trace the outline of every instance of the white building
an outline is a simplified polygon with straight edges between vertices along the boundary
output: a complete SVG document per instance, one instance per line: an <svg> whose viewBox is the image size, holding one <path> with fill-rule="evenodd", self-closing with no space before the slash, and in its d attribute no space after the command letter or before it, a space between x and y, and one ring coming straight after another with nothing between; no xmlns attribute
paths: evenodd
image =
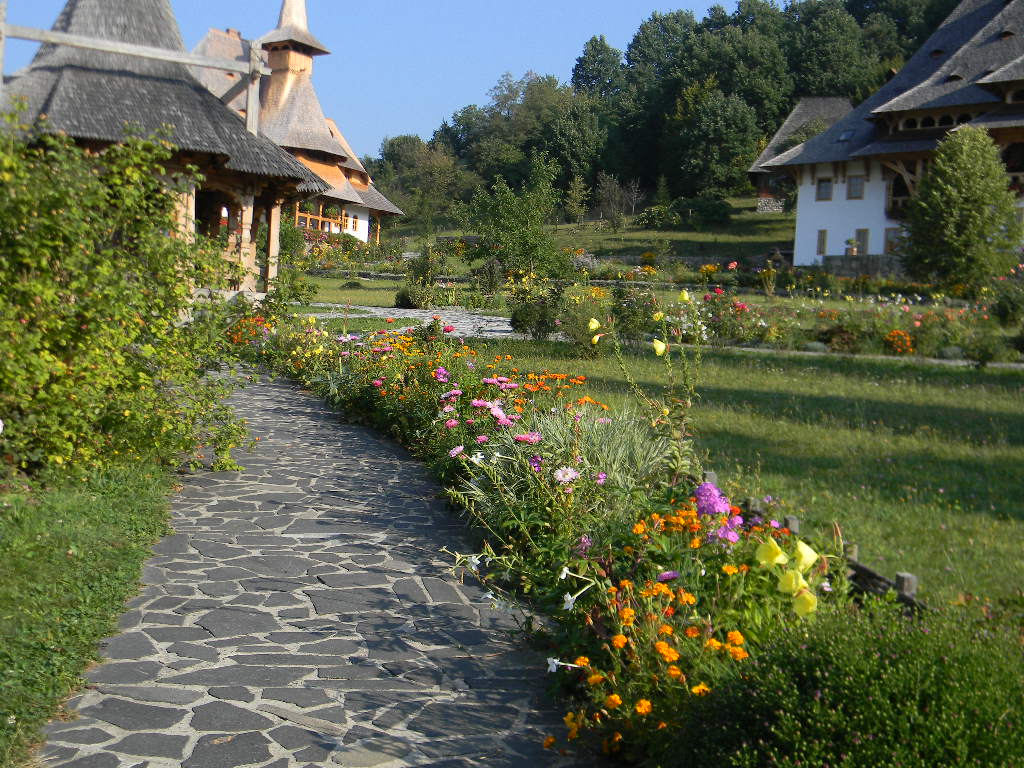
<svg viewBox="0 0 1024 768"><path fill-rule="evenodd" d="M964 0L907 63L885 86L823 133L761 164L764 169L791 172L798 189L797 221L794 248L794 265L824 264L839 267L852 256L868 257L883 268L901 230L902 213L939 140L965 123L986 128L1001 148L1014 186L1024 180L1024 0Z"/></svg>
<svg viewBox="0 0 1024 768"><path fill-rule="evenodd" d="M259 39L262 57L272 73L261 85L260 130L328 184L328 191L297 206L294 223L302 228L336 234L349 234L365 242L373 239L379 242L381 217L401 215L402 211L379 191L334 121L326 118L312 83L313 59L330 53L309 31L305 0L283 0L278 27ZM211 30L195 49L196 54L249 62L250 41L243 39L238 31L229 29L225 31ZM243 115L245 110L245 92L234 73L206 69L195 72L206 87Z"/></svg>

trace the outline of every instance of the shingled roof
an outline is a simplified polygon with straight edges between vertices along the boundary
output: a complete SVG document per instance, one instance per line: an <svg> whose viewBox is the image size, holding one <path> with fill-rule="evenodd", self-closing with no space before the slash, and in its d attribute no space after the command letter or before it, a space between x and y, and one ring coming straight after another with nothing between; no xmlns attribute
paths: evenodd
<svg viewBox="0 0 1024 768"><path fill-rule="evenodd" d="M748 173L759 173L770 172L770 169L760 167L780 154L780 148L796 133L811 123L821 123L826 128L830 127L854 109L848 99L836 97L806 97L800 100L750 168Z"/></svg>
<svg viewBox="0 0 1024 768"><path fill-rule="evenodd" d="M26 100L28 121L46 116L41 129L51 132L63 132L75 138L115 142L123 139L129 125L149 135L170 126L169 140L180 149L222 156L230 170L297 181L301 191L316 193L325 187L320 179L267 138L248 133L242 120L192 77L185 65L50 44L41 46L31 64L8 83L5 98ZM54 25L52 30L179 51L185 50L169 0L69 0Z"/></svg>
<svg viewBox="0 0 1024 768"><path fill-rule="evenodd" d="M971 84L982 75L985 68L994 70L1019 55L1014 43L1004 48L997 47L1013 38L1000 37L999 32L1006 28L1019 27L1024 13L1024 0L963 0L898 73L876 92L828 130L765 163L766 167L772 167L844 161L853 157L882 151L882 147L871 147L886 138L884 127L878 124L876 113L898 110L923 109L944 105L952 94L959 92L966 98L982 103L999 102L991 93L984 98L974 92L984 90ZM959 75L958 65L965 80L950 79L950 75ZM980 64L983 55L988 58L988 64ZM896 148L895 144L885 146L890 151Z"/></svg>
<svg viewBox="0 0 1024 768"><path fill-rule="evenodd" d="M304 46L311 55L323 55L329 53L328 49L311 34L308 28L308 21L305 0L284 0L279 18L278 27L260 39L264 46L285 42L297 42Z"/></svg>

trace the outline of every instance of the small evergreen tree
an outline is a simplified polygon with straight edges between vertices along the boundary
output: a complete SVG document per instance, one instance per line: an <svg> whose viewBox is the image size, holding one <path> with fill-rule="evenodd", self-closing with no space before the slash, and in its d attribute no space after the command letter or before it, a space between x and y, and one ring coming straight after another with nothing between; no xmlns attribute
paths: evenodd
<svg viewBox="0 0 1024 768"><path fill-rule="evenodd" d="M576 225L580 225L586 212L590 194L590 190L581 176L574 176L569 185L565 195L564 209L569 219Z"/></svg>
<svg viewBox="0 0 1024 768"><path fill-rule="evenodd" d="M1009 189L1009 180L997 147L983 128L963 127L947 136L938 146L934 159L919 183L907 208L906 235L901 251L904 267L911 276L949 286L961 285L972 291L992 277L1006 272L1018 263L1023 230L1018 220L1015 194Z"/></svg>

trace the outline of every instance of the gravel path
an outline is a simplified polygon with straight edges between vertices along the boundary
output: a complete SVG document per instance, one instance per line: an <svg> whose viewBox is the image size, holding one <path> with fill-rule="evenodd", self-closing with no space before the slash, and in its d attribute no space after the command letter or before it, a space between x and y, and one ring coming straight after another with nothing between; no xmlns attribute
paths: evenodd
<svg viewBox="0 0 1024 768"><path fill-rule="evenodd" d="M368 306L352 306L359 311L359 318L368 317L395 318L399 328L402 320L415 319L428 325L436 314L447 324L451 324L455 329L454 334L463 337L490 338L528 338L512 330L509 318L488 316L459 308L448 308L424 310L374 307ZM345 316L344 309L332 304L311 304L318 309L316 316L322 318L340 318Z"/></svg>
<svg viewBox="0 0 1024 768"><path fill-rule="evenodd" d="M173 533L158 544L143 573L145 587L121 619L122 634L104 642L105 662L88 672L89 688L68 704L80 717L50 724L40 758L43 765L82 768L197 768L323 766L551 766L575 764L541 748L544 735L565 732L545 694L545 661L515 640L513 615L493 608L481 589L453 578L441 547L465 551L461 523L437 496L440 489L423 467L395 444L363 428L344 425L316 399L286 383L264 381L236 395L233 402L260 440L255 456L240 456L245 472L189 475L173 503Z"/></svg>

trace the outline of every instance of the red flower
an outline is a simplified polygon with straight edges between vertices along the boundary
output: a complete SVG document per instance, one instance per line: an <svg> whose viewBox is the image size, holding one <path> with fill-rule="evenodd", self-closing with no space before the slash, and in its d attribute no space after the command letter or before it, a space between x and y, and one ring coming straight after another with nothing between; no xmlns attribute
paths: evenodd
<svg viewBox="0 0 1024 768"><path fill-rule="evenodd" d="M719 287L715 287L714 292L718 295L720 295L724 294L724 290Z"/></svg>
<svg viewBox="0 0 1024 768"><path fill-rule="evenodd" d="M455 327L451 325L446 325L442 329L444 333L451 333L455 331Z"/></svg>

